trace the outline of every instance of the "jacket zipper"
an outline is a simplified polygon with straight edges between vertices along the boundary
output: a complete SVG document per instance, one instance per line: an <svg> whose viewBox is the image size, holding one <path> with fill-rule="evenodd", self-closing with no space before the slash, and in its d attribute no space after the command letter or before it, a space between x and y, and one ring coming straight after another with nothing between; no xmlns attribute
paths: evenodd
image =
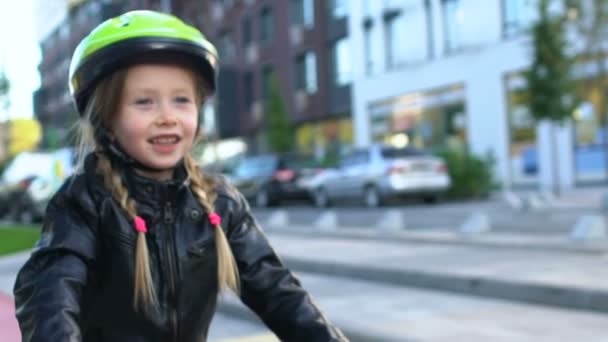
<svg viewBox="0 0 608 342"><path fill-rule="evenodd" d="M165 202L164 211L163 215L166 226L165 232L167 239L166 239L168 243L165 249L168 266L169 290L170 299L173 303L169 302L170 312L170 323L173 334L173 341L178 341L178 331L177 308L178 302L177 304L176 282L175 283L176 275L176 267L174 257L174 233L172 230L172 224L174 220L170 202Z"/></svg>

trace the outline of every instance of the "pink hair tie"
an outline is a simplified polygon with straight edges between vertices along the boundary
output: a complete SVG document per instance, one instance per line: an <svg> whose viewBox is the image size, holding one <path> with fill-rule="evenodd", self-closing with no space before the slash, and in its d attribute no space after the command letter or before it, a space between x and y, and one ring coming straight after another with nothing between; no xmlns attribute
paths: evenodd
<svg viewBox="0 0 608 342"><path fill-rule="evenodd" d="M135 222L135 228L137 232L139 232L146 233L147 231L146 223L140 216L136 216L134 220Z"/></svg>
<svg viewBox="0 0 608 342"><path fill-rule="evenodd" d="M209 221L210 221L212 225L217 226L221 224L221 218L218 214L214 213L209 213L211 214L208 214Z"/></svg>

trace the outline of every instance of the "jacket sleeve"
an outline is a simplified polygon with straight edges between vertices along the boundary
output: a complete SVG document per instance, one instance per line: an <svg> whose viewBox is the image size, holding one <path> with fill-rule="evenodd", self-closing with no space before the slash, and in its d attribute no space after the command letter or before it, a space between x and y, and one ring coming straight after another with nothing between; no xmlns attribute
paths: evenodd
<svg viewBox="0 0 608 342"><path fill-rule="evenodd" d="M16 313L24 342L47 341L65 341L74 342L82 340L80 328L81 301L83 290L86 285L89 267L94 263L96 251L96 234L97 216L93 213L95 208L89 197L80 195L76 198L66 195L64 191L60 190L49 203L43 224L41 237L34 248L30 257L18 273L14 289Z"/></svg>
<svg viewBox="0 0 608 342"><path fill-rule="evenodd" d="M331 324L316 305L311 297L302 287L298 279L286 268L269 243L266 237L254 220L245 199L239 195L235 210L234 217L231 221L228 231L228 239L239 268L241 284L241 300L258 315L267 326L283 341L305 341L309 342L338 341L348 341L340 330Z"/></svg>

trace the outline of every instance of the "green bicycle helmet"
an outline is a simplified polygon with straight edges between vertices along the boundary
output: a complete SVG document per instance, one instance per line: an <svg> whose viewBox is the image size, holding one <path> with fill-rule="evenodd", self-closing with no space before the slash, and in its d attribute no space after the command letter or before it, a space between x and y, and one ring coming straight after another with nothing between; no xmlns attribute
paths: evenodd
<svg viewBox="0 0 608 342"><path fill-rule="evenodd" d="M118 69L125 67L137 62L143 56L152 56L165 53L174 56L185 57L194 68L207 82L211 92L215 93L218 68L217 58L217 50L204 36L199 30L186 24L175 16L147 10L139 10L125 13L117 17L106 20L89 33L79 44L73 54L69 70L69 89L80 116L84 113L88 100L98 81Z"/></svg>

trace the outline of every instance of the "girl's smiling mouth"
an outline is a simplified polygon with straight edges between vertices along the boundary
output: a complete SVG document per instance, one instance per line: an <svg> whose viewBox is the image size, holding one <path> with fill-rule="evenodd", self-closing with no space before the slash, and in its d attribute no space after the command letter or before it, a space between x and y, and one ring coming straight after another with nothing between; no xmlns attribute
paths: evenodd
<svg viewBox="0 0 608 342"><path fill-rule="evenodd" d="M181 137L179 135L175 134L164 134L166 135L161 135L155 136L147 140L150 143L154 145L174 145L180 142L181 141Z"/></svg>

